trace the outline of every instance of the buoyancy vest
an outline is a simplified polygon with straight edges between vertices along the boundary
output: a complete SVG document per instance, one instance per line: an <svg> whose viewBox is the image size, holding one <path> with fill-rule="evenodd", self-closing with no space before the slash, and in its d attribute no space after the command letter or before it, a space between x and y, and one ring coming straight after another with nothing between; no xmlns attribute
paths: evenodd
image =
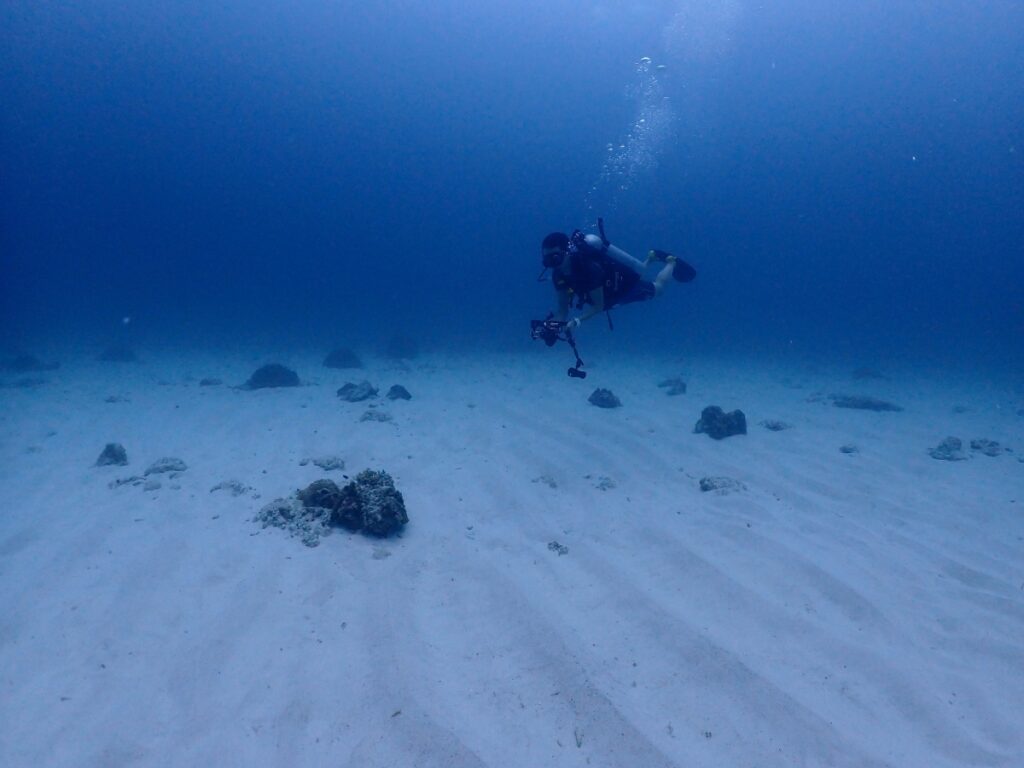
<svg viewBox="0 0 1024 768"><path fill-rule="evenodd" d="M641 275L608 254L608 244L602 244L600 248L591 242L597 238L588 239L582 231L576 230L570 238L566 259L572 259L568 274L556 269L553 275L553 281L556 289L568 292L577 301L577 309L593 302L590 293L600 287L604 289L604 308L609 309L616 304L617 300L633 289Z"/></svg>

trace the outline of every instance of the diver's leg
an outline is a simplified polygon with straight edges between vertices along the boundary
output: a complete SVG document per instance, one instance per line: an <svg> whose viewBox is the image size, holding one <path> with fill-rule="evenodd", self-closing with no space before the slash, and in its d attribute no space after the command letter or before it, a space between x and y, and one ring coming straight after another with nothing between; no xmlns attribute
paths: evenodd
<svg viewBox="0 0 1024 768"><path fill-rule="evenodd" d="M660 296L666 284L672 279L674 269L676 265L676 257L669 253L664 259L665 265L660 271L653 282L655 287L655 295Z"/></svg>
<svg viewBox="0 0 1024 768"><path fill-rule="evenodd" d="M665 251L658 249L650 249L642 264L646 267L653 262L666 262L671 257L672 259L676 258L671 254Z"/></svg>

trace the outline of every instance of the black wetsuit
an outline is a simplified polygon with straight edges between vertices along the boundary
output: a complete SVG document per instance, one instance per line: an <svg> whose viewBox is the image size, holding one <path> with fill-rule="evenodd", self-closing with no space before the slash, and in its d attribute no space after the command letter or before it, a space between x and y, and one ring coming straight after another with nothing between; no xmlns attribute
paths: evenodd
<svg viewBox="0 0 1024 768"><path fill-rule="evenodd" d="M552 278L556 291L567 292L577 303L577 307L592 303L591 292L599 288L604 288L604 310L615 306L653 298L655 294L654 283L644 279L638 273L604 253L590 248L584 244L565 255L570 262L571 271L565 273L559 267L554 270Z"/></svg>

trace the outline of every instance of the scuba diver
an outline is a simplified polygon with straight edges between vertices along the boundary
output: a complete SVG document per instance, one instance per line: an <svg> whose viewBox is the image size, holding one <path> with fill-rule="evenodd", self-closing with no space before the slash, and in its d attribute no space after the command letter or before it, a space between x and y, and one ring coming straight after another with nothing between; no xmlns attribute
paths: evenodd
<svg viewBox="0 0 1024 768"><path fill-rule="evenodd" d="M598 219L599 235L589 234L576 230L571 236L561 232L552 232L543 239L541 246L543 270L537 280L543 281L545 272L550 268L557 299L557 309L543 321L532 321L534 338L544 339L550 346L560 339L568 341L576 354L577 364L575 369L570 369L570 376L582 378L586 375L580 369L583 364L575 347L574 334L583 322L616 306L653 299L662 294L670 279L688 283L696 277L696 271L689 264L668 252L652 249L642 262L609 242L604 232L603 220ZM652 281L643 278L644 271L652 262L665 264ZM579 314L571 319L567 318L574 303ZM611 328L610 313L607 319Z"/></svg>

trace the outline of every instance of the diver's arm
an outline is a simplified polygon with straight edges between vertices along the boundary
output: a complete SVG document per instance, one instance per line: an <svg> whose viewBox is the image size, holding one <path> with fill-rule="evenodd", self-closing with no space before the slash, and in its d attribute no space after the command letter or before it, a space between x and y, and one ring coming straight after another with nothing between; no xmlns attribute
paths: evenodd
<svg viewBox="0 0 1024 768"><path fill-rule="evenodd" d="M571 299L568 291L560 290L556 289L558 302L558 306L557 310L554 314L556 319L563 322L566 320L571 304Z"/></svg>

